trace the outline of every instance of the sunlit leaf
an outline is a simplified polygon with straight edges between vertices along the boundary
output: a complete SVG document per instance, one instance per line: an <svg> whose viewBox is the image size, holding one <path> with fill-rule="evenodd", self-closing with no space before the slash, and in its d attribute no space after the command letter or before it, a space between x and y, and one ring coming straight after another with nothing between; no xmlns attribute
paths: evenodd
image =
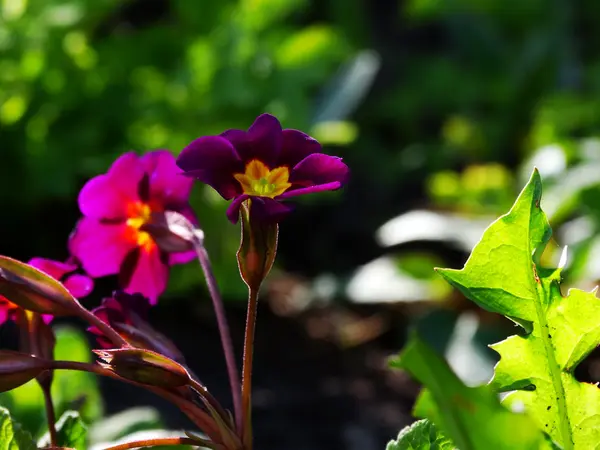
<svg viewBox="0 0 600 450"><path fill-rule="evenodd" d="M535 171L510 211L495 222L487 229L462 270L443 269L439 271L446 279L483 308L505 315L523 326L527 334L513 336L491 347L501 355L492 384L499 391L517 391L508 395L504 402L522 408L557 442L566 450L595 448L600 440L600 391L596 385L578 382L573 373L577 365L600 344L600 300L592 293L571 289L566 296L562 295L559 284L561 269L549 270L540 266L539 259L552 233L545 215L540 207L542 188L539 173Z"/></svg>

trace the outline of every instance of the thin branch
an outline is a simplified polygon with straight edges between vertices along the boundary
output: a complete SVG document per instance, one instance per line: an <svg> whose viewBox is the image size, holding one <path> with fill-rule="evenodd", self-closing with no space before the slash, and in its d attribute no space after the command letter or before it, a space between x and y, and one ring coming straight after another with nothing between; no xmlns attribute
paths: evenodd
<svg viewBox="0 0 600 450"><path fill-rule="evenodd" d="M237 429L240 433L242 429L242 410L241 387L230 331L227 320L223 303L207 252L200 239L194 239L194 246L207 283L208 290L213 303L226 363L228 373L232 396Z"/></svg>
<svg viewBox="0 0 600 450"><path fill-rule="evenodd" d="M251 406L252 376L253 353L254 347L254 338L257 312L258 292L254 289L249 288L249 295L244 344L244 349L242 379L242 390L243 412L244 416L243 423L243 438L244 448L248 450L252 448Z"/></svg>
<svg viewBox="0 0 600 450"><path fill-rule="evenodd" d="M194 439L185 437L177 437L173 438L161 438L142 440L130 442L109 447L104 450L124 450L141 448L146 447L160 446L175 445L197 445L200 443Z"/></svg>
<svg viewBox="0 0 600 450"><path fill-rule="evenodd" d="M48 424L48 428L50 439L50 443L52 447L58 447L58 440L56 428L56 421L55 412L51 395L50 384L43 382L38 382L41 388L43 393L45 404L46 415Z"/></svg>

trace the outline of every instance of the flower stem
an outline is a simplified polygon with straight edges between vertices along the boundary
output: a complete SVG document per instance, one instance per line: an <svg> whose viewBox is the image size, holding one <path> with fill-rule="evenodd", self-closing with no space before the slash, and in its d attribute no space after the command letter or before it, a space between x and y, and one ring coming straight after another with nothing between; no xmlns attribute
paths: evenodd
<svg viewBox="0 0 600 450"><path fill-rule="evenodd" d="M183 437L176 437L172 438L159 438L135 441L108 447L104 450L120 450L135 449L139 448L156 446L179 445L197 445L198 443L195 439Z"/></svg>
<svg viewBox="0 0 600 450"><path fill-rule="evenodd" d="M39 382L40 386L42 390L44 396L46 415L48 424L48 428L50 439L50 443L52 447L58 447L58 440L56 428L55 423L56 423L55 412L52 399L50 387L50 383Z"/></svg>
<svg viewBox="0 0 600 450"><path fill-rule="evenodd" d="M235 360L235 355L232 342L231 335L227 320L223 303L211 265L208 253L201 240L197 238L194 241L194 246L207 283L208 290L212 300L218 326L226 363L231 390L237 430L241 432L242 428L242 403L239 374Z"/></svg>
<svg viewBox="0 0 600 450"><path fill-rule="evenodd" d="M257 311L258 297L258 293L256 289L249 288L249 294L245 334L242 379L242 397L244 418L243 423L243 441L245 450L250 450L252 446L251 406L252 374L252 370L254 343L254 339Z"/></svg>
<svg viewBox="0 0 600 450"><path fill-rule="evenodd" d="M84 371L111 378L131 384L151 391L177 406L187 415L189 419L212 439L217 440L220 434L219 430L215 426L210 416L192 402L173 393L164 389L145 385L120 377L110 370L94 364L72 361L59 361L50 362L50 369L54 370L58 369Z"/></svg>
<svg viewBox="0 0 600 450"><path fill-rule="evenodd" d="M103 333L105 337L112 341L116 346L121 347L130 347L130 344L116 331L112 327L82 306L79 308L77 308L77 312L80 317L92 325L96 327Z"/></svg>

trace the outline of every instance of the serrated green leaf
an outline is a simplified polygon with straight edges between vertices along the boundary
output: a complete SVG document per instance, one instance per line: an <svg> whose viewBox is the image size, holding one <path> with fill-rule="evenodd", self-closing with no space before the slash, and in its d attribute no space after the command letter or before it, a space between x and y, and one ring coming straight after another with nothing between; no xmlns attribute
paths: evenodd
<svg viewBox="0 0 600 450"><path fill-rule="evenodd" d="M423 419L416 422L400 431L397 439L389 442L386 447L386 450L454 450L455 448L451 441L441 434L434 424L427 419Z"/></svg>
<svg viewBox="0 0 600 450"><path fill-rule="evenodd" d="M66 411L59 419L56 423L56 429L57 433L58 445L76 449L86 449L88 445L87 434L87 427L77 412L73 411ZM47 432L38 443L38 446L43 447L51 445L49 435Z"/></svg>
<svg viewBox="0 0 600 450"><path fill-rule="evenodd" d="M499 353L501 358L496 368L492 386L499 391L517 390L505 398L506 404L522 406L539 426L566 450L585 450L597 448L600 442L600 390L594 385L578 382L573 375L573 370L600 342L600 302L594 294L572 288L564 298L559 287L560 269L552 271L542 268L539 263L539 257L551 234L551 229L540 205L542 188L539 173L535 171L509 213L497 220L487 229L462 270L443 269L439 271L448 281L485 309L503 314L523 325L527 334L523 336L515 335L491 347Z"/></svg>
<svg viewBox="0 0 600 450"><path fill-rule="evenodd" d="M20 426L11 419L9 411L3 408L0 408L0 450L37 450L37 447L30 434L22 430Z"/></svg>
<svg viewBox="0 0 600 450"><path fill-rule="evenodd" d="M391 367L405 369L427 387L421 394L414 409L415 416L429 419L462 450L544 450L553 448L542 432L529 417L511 412L500 404L496 394L487 386L472 388L465 386L452 371L446 362L427 345L414 335L399 356L389 362Z"/></svg>

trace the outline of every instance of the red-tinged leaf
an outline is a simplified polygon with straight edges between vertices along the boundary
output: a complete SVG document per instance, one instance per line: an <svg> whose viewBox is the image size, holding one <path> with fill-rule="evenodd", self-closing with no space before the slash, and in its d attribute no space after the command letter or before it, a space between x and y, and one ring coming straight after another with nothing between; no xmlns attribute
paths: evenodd
<svg viewBox="0 0 600 450"><path fill-rule="evenodd" d="M104 363L100 364L123 378L143 384L162 387L177 387L187 385L190 381L190 377L186 369L178 363L167 357L155 352L143 349L129 348L131 349L124 349L94 350L94 351Z"/></svg>
<svg viewBox="0 0 600 450"><path fill-rule="evenodd" d="M8 391L22 385L35 378L49 368L49 362L31 355L12 351L5 350L0 352L0 392Z"/></svg>
<svg viewBox="0 0 600 450"><path fill-rule="evenodd" d="M21 308L43 314L51 314L57 316L64 316L73 315L73 311L80 306L78 302L61 283L43 272L25 263L5 256L0 256L0 293Z"/></svg>

